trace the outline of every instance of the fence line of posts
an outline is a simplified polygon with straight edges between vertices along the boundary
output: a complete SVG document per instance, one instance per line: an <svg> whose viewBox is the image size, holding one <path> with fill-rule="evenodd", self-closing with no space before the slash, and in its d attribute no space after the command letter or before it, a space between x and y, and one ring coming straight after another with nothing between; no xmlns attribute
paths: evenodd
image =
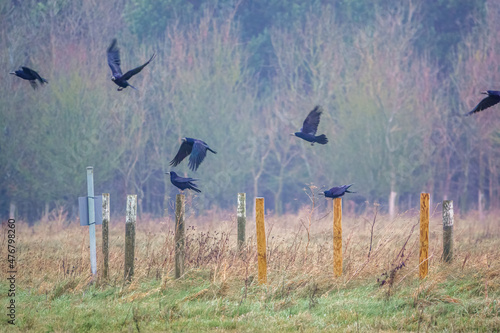
<svg viewBox="0 0 500 333"><path fill-rule="evenodd" d="M102 232L103 278L107 279L109 275L109 233L110 211L110 197L109 193L102 194L102 202L100 196L94 196L93 175L93 167L87 167L87 197L79 197L81 225L89 225L91 271L94 276L97 270L95 231L95 225L100 224L102 214ZM137 210L137 195L127 195L125 233L125 252L124 279L130 282L134 274L136 224ZM267 252L265 226L265 211L264 198L257 197L255 201L258 272L258 284L267 284ZM430 194L421 192L420 201L420 240L419 263L419 276L422 280L427 276L429 265L429 240ZM175 279L179 278L184 274L185 242L185 198L184 194L178 194L176 198L175 211ZM342 198L334 198L333 203L333 270L335 278L342 276ZM453 201L449 200L443 200L443 262L451 262L453 258L453 228L454 224ZM245 243L246 215L246 193L238 193L237 208L237 250L240 251ZM102 204L102 213L100 209Z"/></svg>

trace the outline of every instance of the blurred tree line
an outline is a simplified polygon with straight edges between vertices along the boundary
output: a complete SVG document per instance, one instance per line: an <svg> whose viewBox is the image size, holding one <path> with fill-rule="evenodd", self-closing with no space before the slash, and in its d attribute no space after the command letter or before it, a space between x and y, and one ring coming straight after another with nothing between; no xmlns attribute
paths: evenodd
<svg viewBox="0 0 500 333"><path fill-rule="evenodd" d="M250 197L265 196L268 208L278 213L297 210L309 200L303 188L308 184L327 187L354 182L358 194L351 197L361 208L365 201L382 203L382 208L393 213L416 206L420 192L430 192L436 203L444 198L453 199L460 210L500 208L500 112L492 110L467 118L460 117L481 99L480 90L499 89L500 4L491 0L386 1L338 0L254 0L163 0L89 1L47 0L0 0L0 78L0 215L5 218L12 211L32 222L56 207L64 206L71 214L76 214L77 197L86 195L85 166L94 165L96 193L111 192L113 211L123 213L126 194L137 193L140 212L160 216L169 208L176 192L165 173L184 136L204 139L219 154L210 155L195 174L183 162L177 170L198 179L202 193L192 203L198 213L211 209L234 209L237 192L247 192ZM139 66L155 51L159 56L131 81L140 90L117 92L106 61L106 47L117 36L124 70ZM300 128L306 115L318 103L326 109L318 130L331 140L327 146L313 146L289 135ZM7 75L22 64L35 69L51 83L33 92L28 82Z"/></svg>

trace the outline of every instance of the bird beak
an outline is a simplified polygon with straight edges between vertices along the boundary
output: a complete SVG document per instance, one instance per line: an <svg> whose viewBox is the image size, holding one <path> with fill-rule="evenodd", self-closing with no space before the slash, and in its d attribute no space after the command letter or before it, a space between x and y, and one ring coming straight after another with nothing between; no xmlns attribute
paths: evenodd
<svg viewBox="0 0 500 333"><path fill-rule="evenodd" d="M165 174L170 174L170 172L166 172Z"/></svg>
<svg viewBox="0 0 500 333"><path fill-rule="evenodd" d="M185 142L188 140L186 138L182 138L182 141Z"/></svg>
<svg viewBox="0 0 500 333"><path fill-rule="evenodd" d="M482 91L481 94L486 94L487 95L488 94L487 91Z"/></svg>
<svg viewBox="0 0 500 333"><path fill-rule="evenodd" d="M113 75L111 78L112 81L115 81L115 77Z"/></svg>
<svg viewBox="0 0 500 333"><path fill-rule="evenodd" d="M290 136L295 136L295 134L293 133L291 133Z"/></svg>
<svg viewBox="0 0 500 333"><path fill-rule="evenodd" d="M9 72L9 74L15 75L15 72Z"/></svg>

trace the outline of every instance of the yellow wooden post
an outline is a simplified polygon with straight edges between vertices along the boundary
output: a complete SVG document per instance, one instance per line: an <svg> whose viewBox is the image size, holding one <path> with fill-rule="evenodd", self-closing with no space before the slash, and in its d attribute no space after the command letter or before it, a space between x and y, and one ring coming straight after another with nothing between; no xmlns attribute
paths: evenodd
<svg viewBox="0 0 500 333"><path fill-rule="evenodd" d="M429 208L430 197L428 193L421 193L420 202L420 245L419 268L419 275L421 280L426 277L428 273L428 261L429 239L429 216L430 206Z"/></svg>
<svg viewBox="0 0 500 333"><path fill-rule="evenodd" d="M340 277L342 274L343 259L342 256L342 198L335 198L333 201L333 246L334 268L334 277Z"/></svg>
<svg viewBox="0 0 500 333"><path fill-rule="evenodd" d="M259 284L263 284L267 283L267 273L266 250L266 242L265 231L264 214L265 210L264 203L264 198L256 198L256 225L257 241L258 263L258 278Z"/></svg>

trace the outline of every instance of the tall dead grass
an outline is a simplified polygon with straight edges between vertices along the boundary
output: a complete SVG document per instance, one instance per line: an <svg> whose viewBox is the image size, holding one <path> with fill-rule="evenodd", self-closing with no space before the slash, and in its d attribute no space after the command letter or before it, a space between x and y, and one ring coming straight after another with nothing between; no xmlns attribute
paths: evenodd
<svg viewBox="0 0 500 333"><path fill-rule="evenodd" d="M368 283L390 293L392 288L416 281L418 274L418 211L403 212L394 219L377 213L377 206L370 207L365 214L357 216L346 214L343 218L343 242L344 264L343 277L333 278L333 246L331 200L327 206L319 205L321 211L305 206L299 213L280 216L266 214L266 225L269 298L302 289L309 294L325 294L352 285ZM32 227L21 221L17 222L16 231L18 274L18 287L55 298L62 293L84 291L91 281L96 281L103 289L110 285L132 290L141 283L158 280L158 288L165 288L173 283L174 255L174 222L172 218L156 219L144 216L138 218L136 229L136 250L135 273L131 285L124 282L124 247L125 217L111 217L109 244L109 280L93 279L90 273L88 230L76 221L69 221L63 210L57 210ZM236 216L228 212L208 217L198 217L188 214L186 220L186 253L185 258L186 278L197 272L221 288L217 291L222 294L230 293L232 288L240 292L243 285L245 297L249 287L256 285L257 261L254 220L247 218L247 242L240 254L236 250ZM454 261L450 264L442 263L442 229L441 212L439 206L432 214L430 226L430 275L421 285L417 293L430 293L436 284L452 275L457 276L466 272L480 274L485 283L483 292L487 298L489 291L500 291L500 253L499 246L500 224L497 215L492 214L480 222L472 215L466 218L455 217L454 246ZM6 224L2 228L0 257L6 258ZM101 242L101 227L97 226L99 274L102 265ZM6 261L2 260L2 272L6 272Z"/></svg>

